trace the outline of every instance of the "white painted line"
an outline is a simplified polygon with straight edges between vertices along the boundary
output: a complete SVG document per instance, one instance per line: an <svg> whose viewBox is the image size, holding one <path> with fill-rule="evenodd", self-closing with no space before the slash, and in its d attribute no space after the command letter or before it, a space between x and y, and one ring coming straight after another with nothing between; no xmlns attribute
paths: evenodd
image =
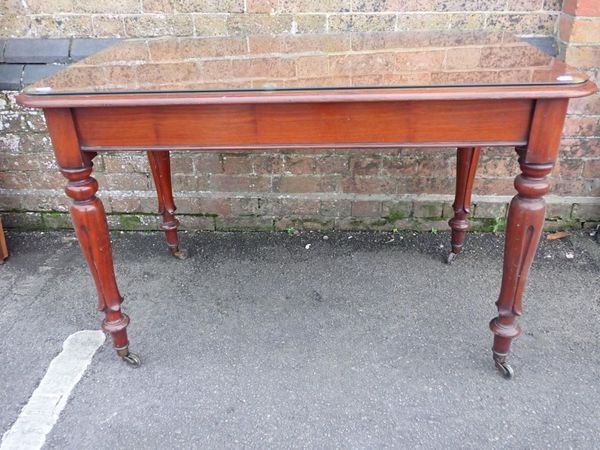
<svg viewBox="0 0 600 450"><path fill-rule="evenodd" d="M27 449L40 449L43 445L47 435L56 423L61 412L66 405L71 392L85 372L98 348L102 345L105 339L105 334L99 330L83 330L70 335L63 344L63 351L53 359L45 375L27 403L23 408L13 426L3 435L0 450Z"/></svg>

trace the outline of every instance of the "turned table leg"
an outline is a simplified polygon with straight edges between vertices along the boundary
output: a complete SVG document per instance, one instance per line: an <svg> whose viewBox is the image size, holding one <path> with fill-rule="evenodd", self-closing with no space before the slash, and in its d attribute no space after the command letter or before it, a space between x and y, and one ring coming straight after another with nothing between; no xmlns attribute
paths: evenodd
<svg viewBox="0 0 600 450"><path fill-rule="evenodd" d="M499 315L490 322L490 328L494 334L493 357L496 366L507 379L513 377L513 369L506 363L512 340L520 334L520 328L515 319L522 314L522 297L528 275L544 225L546 206L543 196L549 191L549 182L547 178L551 171L557 158L560 136L567 106L567 100L538 100L534 112L528 144L526 148L517 148L521 173L515 180L516 196L512 199L508 213L505 243L502 283L499 297L496 303Z"/></svg>
<svg viewBox="0 0 600 450"><path fill-rule="evenodd" d="M185 251L179 248L179 241L177 231L180 222L173 216L176 208L173 198L170 165L170 155L168 151L148 151L147 154L154 181L156 188L159 208L159 212L162 216L162 221L160 227L165 233L168 247L173 256L179 259L185 259L186 255Z"/></svg>
<svg viewBox="0 0 600 450"><path fill-rule="evenodd" d="M102 323L102 329L111 335L114 347L120 357L136 368L142 363L138 356L128 351L129 343L126 329L129 323L129 317L121 311L122 298L118 289L114 272L110 237L104 208L100 199L95 195L98 189L98 182L91 176L92 172L94 153L84 153L80 151L76 133L70 110L66 109L54 109L45 111L46 119L60 171L67 180L65 192L72 200L70 212L77 237L93 277L99 298L98 309L104 312L105 318Z"/></svg>
<svg viewBox="0 0 600 450"><path fill-rule="evenodd" d="M452 229L451 242L452 249L447 258L449 265L461 251L465 240L465 234L469 227L468 217L470 213L471 193L480 153L480 147L466 147L457 149L457 165L456 184L455 199L453 205L454 217L449 221L449 225Z"/></svg>

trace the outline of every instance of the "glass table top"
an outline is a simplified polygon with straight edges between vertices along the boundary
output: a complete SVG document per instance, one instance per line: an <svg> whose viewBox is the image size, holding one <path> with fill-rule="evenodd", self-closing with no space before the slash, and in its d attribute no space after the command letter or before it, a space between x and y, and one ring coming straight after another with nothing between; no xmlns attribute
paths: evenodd
<svg viewBox="0 0 600 450"><path fill-rule="evenodd" d="M178 92L259 91L456 86L564 85L584 83L587 77L507 32L455 31L442 31L328 34L314 35L254 35L238 37L170 38L136 39L120 42L26 88L23 93L35 95Z"/></svg>

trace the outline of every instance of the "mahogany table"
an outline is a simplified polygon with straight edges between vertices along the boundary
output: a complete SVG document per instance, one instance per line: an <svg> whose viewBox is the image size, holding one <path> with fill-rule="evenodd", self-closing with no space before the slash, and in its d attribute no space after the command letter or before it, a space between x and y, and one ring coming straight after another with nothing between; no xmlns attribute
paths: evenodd
<svg viewBox="0 0 600 450"><path fill-rule="evenodd" d="M507 33L438 31L353 34L141 39L121 42L25 89L18 99L19 104L43 109L60 170L67 180L65 192L73 201L70 210L77 236L93 276L99 297L99 309L105 313L102 329L111 334L118 355L135 367L141 360L130 351L126 328L130 319L121 310L122 299L115 280L109 233L102 201L95 196L99 185L92 176L92 161L98 152L146 151L157 190L158 202L167 243L174 255L180 256L170 172L170 151L273 150L289 148L351 148L358 154L366 148L405 147L458 147L457 174L450 261L461 251L468 224L471 191L481 146L515 146L522 173L515 178L516 194L509 207L501 291L497 302L498 316L489 323L494 336L493 355L496 366L508 378L514 373L506 361L512 339L521 333L515 317L521 315L523 290L543 227L546 207L543 197L549 190L548 176L556 161L563 122L569 98L591 95L597 87L584 76Z"/></svg>

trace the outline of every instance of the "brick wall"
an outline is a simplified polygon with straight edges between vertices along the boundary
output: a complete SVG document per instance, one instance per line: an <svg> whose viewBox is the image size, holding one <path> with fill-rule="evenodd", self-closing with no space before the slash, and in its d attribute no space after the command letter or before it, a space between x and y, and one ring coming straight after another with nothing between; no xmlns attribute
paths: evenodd
<svg viewBox="0 0 600 450"><path fill-rule="evenodd" d="M454 149L402 149L356 155L351 151L327 151L240 154L216 153L174 153L172 166L179 216L184 226L195 229L284 229L288 228L343 229L446 228L445 221L450 217L455 168ZM565 2L563 14L557 0L424 0L420 1L378 0L181 0L129 0L94 2L74 0L9 0L0 7L0 35L16 37L112 37L162 35L217 35L242 33L248 31L295 32L362 30L461 28L502 28L526 35L551 36L560 29L560 49L568 62L584 69L598 81L599 52L597 0ZM15 91L0 94L0 206L6 226L70 227L62 180L55 167L43 120L37 111L23 110L14 104ZM574 101L565 128L564 146L553 177L554 193L549 196L548 227L579 226L600 221L600 154L599 97ZM155 195L144 154L120 154L96 157L96 173L111 225L115 228L156 228ZM502 225L507 203L514 193L513 181L518 169L512 148L484 149L474 190L475 227L486 229Z"/></svg>
<svg viewBox="0 0 600 450"><path fill-rule="evenodd" d="M512 29L519 33L546 35L554 32L557 16L560 9L559 0L178 0L104 0L100 1L80 0L4 0L0 5L0 35L18 37L98 37L184 35L222 35L252 32L296 32L377 31L401 29L476 28Z"/></svg>

